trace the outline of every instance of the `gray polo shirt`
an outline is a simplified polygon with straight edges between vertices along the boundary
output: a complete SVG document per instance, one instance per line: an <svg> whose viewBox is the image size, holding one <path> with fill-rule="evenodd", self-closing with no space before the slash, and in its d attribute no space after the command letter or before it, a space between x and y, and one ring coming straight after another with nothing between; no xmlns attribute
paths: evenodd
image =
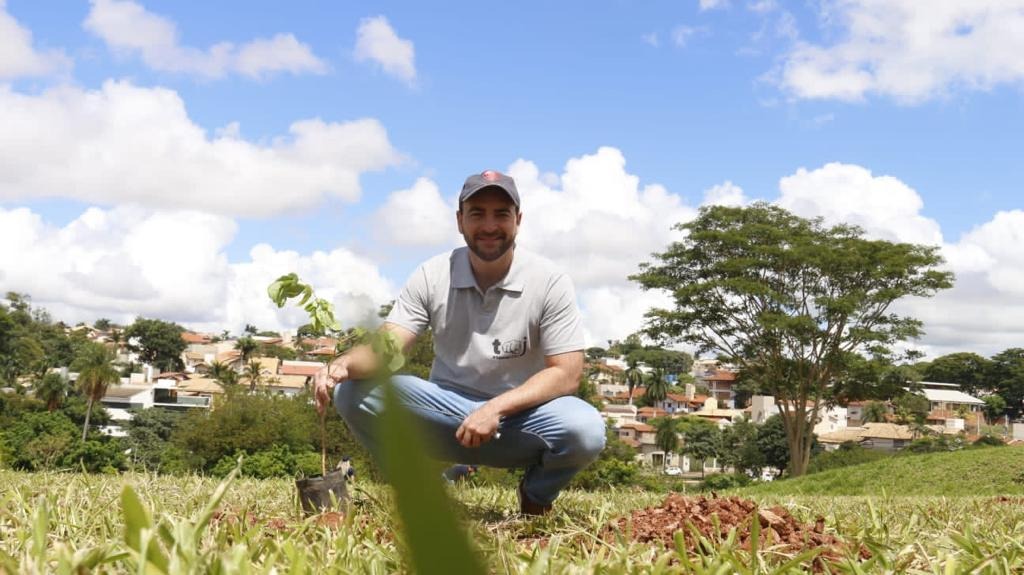
<svg viewBox="0 0 1024 575"><path fill-rule="evenodd" d="M433 330L435 356L430 379L436 383L456 387L484 397L493 397L521 384L545 367L545 356L585 349L581 320L571 279L546 259L517 247L508 275L485 292L480 291L470 266L468 247L462 247L428 260L415 271L402 290L387 320L420 335L428 326Z"/></svg>

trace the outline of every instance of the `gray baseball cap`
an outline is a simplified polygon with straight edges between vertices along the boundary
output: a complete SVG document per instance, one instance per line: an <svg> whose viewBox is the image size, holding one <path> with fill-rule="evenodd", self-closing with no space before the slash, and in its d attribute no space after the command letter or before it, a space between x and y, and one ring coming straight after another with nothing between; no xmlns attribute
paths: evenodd
<svg viewBox="0 0 1024 575"><path fill-rule="evenodd" d="M515 205L517 209L520 207L520 200L517 188L514 181L511 177L494 170L487 170L479 174L475 174L471 175L466 179L459 197L460 204L471 197L482 189L494 187L502 190L508 195Z"/></svg>

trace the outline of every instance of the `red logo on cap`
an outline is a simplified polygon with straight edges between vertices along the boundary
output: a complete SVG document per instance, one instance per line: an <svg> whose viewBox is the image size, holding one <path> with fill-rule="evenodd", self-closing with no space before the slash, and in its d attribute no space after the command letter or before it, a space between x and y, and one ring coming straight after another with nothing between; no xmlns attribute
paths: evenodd
<svg viewBox="0 0 1024 575"><path fill-rule="evenodd" d="M490 181L498 181L500 174L493 170L486 170L481 175L485 180Z"/></svg>

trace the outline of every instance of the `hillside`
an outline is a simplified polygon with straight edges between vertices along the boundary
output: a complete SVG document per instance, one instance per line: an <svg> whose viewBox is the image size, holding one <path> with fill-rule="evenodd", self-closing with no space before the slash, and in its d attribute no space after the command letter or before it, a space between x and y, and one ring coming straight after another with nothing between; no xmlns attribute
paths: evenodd
<svg viewBox="0 0 1024 575"><path fill-rule="evenodd" d="M898 456L870 463L837 469L793 479L755 486L744 490L744 494L769 495L905 495L957 496L972 495L1024 495L1024 446L972 449L954 452Z"/></svg>

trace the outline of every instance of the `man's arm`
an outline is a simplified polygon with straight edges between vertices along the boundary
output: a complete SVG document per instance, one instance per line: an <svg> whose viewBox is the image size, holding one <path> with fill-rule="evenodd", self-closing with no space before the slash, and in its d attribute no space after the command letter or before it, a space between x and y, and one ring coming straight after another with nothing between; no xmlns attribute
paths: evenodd
<svg viewBox="0 0 1024 575"><path fill-rule="evenodd" d="M583 369L584 355L582 351L575 351L545 357L546 367L531 377L521 385L492 399L468 416L456 432L456 438L464 447L477 447L493 438L502 417L509 416L559 397L574 394L578 388Z"/></svg>
<svg viewBox="0 0 1024 575"><path fill-rule="evenodd" d="M330 402L330 393L335 384L352 379L363 379L373 376L379 367L377 356L367 344L356 346L331 362L314 375L314 391L318 412L322 414L325 408ZM396 324L385 322L379 331L392 333L397 339L404 353L410 349L417 336L410 330Z"/></svg>

